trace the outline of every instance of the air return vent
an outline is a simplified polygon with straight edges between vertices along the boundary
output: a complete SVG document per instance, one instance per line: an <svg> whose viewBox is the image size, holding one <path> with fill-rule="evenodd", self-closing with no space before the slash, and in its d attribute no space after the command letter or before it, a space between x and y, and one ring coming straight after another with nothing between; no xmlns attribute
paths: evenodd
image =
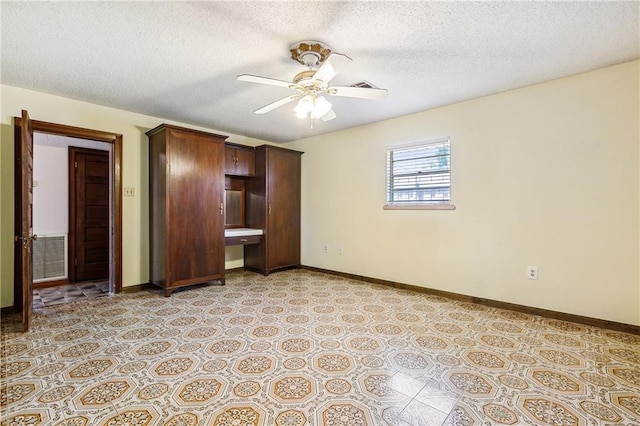
<svg viewBox="0 0 640 426"><path fill-rule="evenodd" d="M351 86L351 87L368 88L377 88L377 87L366 81L361 81L363 82L356 83L352 85Z"/></svg>
<svg viewBox="0 0 640 426"><path fill-rule="evenodd" d="M33 283L58 280L67 278L67 262L66 258L67 250L67 234L58 234L54 235L38 235L38 239L33 242Z"/></svg>

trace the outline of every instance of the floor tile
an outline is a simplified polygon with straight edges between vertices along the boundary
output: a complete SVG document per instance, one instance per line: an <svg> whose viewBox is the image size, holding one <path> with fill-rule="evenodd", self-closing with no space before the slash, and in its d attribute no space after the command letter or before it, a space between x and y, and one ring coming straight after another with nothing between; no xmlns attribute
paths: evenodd
<svg viewBox="0 0 640 426"><path fill-rule="evenodd" d="M534 316L302 270L291 270L264 276L248 272L229 272L225 286L214 284L181 289L167 299L159 289L115 295L103 294L104 283L85 283L64 295L53 287L34 294L33 330L25 335L17 329L18 316L2 319L2 378L4 386L0 391L2 425L165 425L322 426L515 425L561 424L572 425L637 424L640 417L640 336Z"/></svg>

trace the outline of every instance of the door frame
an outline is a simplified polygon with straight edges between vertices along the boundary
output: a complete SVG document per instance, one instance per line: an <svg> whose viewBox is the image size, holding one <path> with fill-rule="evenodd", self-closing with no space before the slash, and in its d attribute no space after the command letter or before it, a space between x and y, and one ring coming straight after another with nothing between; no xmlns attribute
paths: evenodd
<svg viewBox="0 0 640 426"><path fill-rule="evenodd" d="M59 124L34 120L30 120L34 132L49 134L110 143L112 147L113 162L111 166L111 190L113 194L113 213L111 218L112 222L113 265L111 277L113 293L122 293L122 148L123 138L121 134L114 133ZM26 284L20 279L14 279L14 310L20 308L23 301L18 299L22 299L22 287ZM21 131L22 121L21 117L14 117L14 131L16 135ZM19 271L13 271L16 278Z"/></svg>

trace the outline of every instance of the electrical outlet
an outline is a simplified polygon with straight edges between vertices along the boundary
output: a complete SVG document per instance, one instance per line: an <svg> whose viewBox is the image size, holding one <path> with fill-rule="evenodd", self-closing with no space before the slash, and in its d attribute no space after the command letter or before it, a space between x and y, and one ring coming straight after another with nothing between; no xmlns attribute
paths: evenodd
<svg viewBox="0 0 640 426"><path fill-rule="evenodd" d="M134 188L132 187L125 187L124 190L124 196L127 197L134 197Z"/></svg>
<svg viewBox="0 0 640 426"><path fill-rule="evenodd" d="M323 247L323 253L327 254L329 250L328 244L327 246L326 243Z"/></svg>
<svg viewBox="0 0 640 426"><path fill-rule="evenodd" d="M530 280L538 280L538 267L536 266L527 266L527 278Z"/></svg>

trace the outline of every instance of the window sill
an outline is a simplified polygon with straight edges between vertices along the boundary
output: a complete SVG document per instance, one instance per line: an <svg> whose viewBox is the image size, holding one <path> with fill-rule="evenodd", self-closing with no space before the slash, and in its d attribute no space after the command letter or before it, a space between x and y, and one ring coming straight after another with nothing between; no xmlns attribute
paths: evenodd
<svg viewBox="0 0 640 426"><path fill-rule="evenodd" d="M452 204L444 203L440 204L417 204L409 205L387 204L382 207L385 210L455 210L456 206Z"/></svg>

